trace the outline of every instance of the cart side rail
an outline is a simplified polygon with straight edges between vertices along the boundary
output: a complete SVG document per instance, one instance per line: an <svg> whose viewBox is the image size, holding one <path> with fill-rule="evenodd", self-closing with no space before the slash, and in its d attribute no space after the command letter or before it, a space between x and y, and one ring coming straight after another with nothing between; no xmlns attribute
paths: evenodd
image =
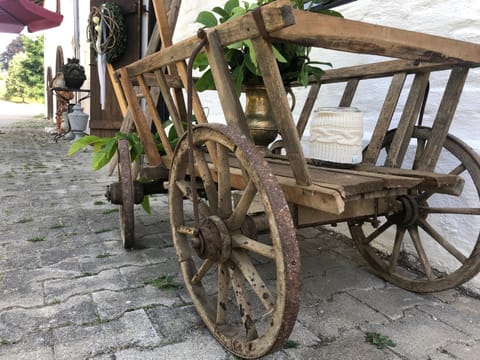
<svg viewBox="0 0 480 360"><path fill-rule="evenodd" d="M349 52L378 55L407 60L419 60L435 62L466 63L480 64L480 45L464 41L390 27L372 24L293 9L296 25L278 30L269 35L276 40L298 43L305 45Z"/></svg>

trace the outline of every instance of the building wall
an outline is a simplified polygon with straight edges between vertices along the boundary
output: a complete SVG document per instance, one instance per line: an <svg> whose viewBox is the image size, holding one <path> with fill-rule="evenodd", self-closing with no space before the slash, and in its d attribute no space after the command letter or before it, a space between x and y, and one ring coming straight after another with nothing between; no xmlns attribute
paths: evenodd
<svg viewBox="0 0 480 360"><path fill-rule="evenodd" d="M456 1L438 0L413 0L397 1L360 0L337 8L346 18L458 39L480 44L480 29L478 21L480 17L480 2L476 0L460 0ZM480 153L480 113L477 106L480 95L480 69L474 69L470 73L451 128L451 133L459 137ZM379 93L384 94L389 84L385 81L369 81L359 86L353 105L364 112L365 143L373 129L383 98L379 99ZM435 224L447 234L448 240L466 249L470 249L476 241L480 227L479 220L474 224L468 219L452 221L452 217L444 217ZM174 38L177 40L194 35L198 25L193 23L199 11L212 9L214 6L223 5L224 0L207 0L200 2L183 1L178 24ZM332 63L334 67L339 67L373 62L383 59L379 57L316 49L312 53L312 58L319 61L327 61ZM444 85L448 75L442 71L441 73L432 74L429 97L424 117L424 125L431 125L437 110L431 104L438 104L441 95L440 87ZM343 86L323 86L315 106L337 106ZM209 115L209 121L223 121L220 107L213 93L203 93L201 97ZM447 268L451 265L446 257L439 253L433 264L439 268ZM467 206L478 207L478 196L475 189L467 189L467 197L471 194L471 203ZM302 103L308 92L303 89L296 89L297 103ZM480 292L480 274L474 279L467 286ZM348 230L340 226L335 229L348 234ZM294 117L298 118L300 110L299 106L294 112ZM308 141L305 141L305 152L309 152ZM426 249L429 254L437 250L433 249ZM401 98L399 103L403 104L406 98ZM445 163L441 165L448 168L449 164ZM308 138L308 128L305 136Z"/></svg>

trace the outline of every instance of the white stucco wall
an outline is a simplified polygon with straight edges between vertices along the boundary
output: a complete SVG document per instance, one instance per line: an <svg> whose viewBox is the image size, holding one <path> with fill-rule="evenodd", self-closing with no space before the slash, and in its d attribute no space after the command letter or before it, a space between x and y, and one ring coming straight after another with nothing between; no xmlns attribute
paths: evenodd
<svg viewBox="0 0 480 360"><path fill-rule="evenodd" d="M459 39L480 44L480 2L476 0L460 0L456 1L438 0L413 0L397 1L360 0L338 8L346 18ZM480 69L474 69L470 73L459 104L450 132L460 138L480 153L480 112L478 108L478 100L480 96ZM364 128L366 141L371 133L389 82L375 80L361 83L353 104L364 112L365 121ZM477 215L477 220L447 217L441 218L434 224L446 232L448 240L468 251L476 242L480 227L480 220ZM177 40L194 35L198 25L193 23L199 11L211 9L215 6L224 4L224 0L207 0L200 2L183 1L180 16L174 39ZM336 67L354 65L378 61L380 57L352 54L321 49L316 49L312 54L313 59L330 62ZM424 125L432 124L437 109L432 104L437 104L441 95L440 87L444 86L448 73L432 73L430 94L424 117ZM337 106L343 87L333 86L323 86L320 94L316 106ZM223 121L221 109L214 94L203 93L201 97L209 115L209 121ZM448 258L439 253L436 259L432 260L434 266L444 269L452 265ZM470 203L465 206L479 207L477 194L474 189L466 189ZM480 274L466 285L480 293ZM307 91L303 89L296 89L297 103L302 103ZM300 106L294 111L294 116L299 117ZM433 249L426 249L429 254L437 251ZM403 104L405 100L404 96L398 104ZM349 232L344 228L341 232ZM308 143L305 149L308 152ZM380 100L378 94L382 94ZM448 205L442 202L442 206Z"/></svg>

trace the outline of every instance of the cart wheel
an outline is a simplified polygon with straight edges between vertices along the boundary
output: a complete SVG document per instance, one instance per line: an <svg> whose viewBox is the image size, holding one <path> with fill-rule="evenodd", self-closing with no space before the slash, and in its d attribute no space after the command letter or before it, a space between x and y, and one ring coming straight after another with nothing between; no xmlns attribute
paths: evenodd
<svg viewBox="0 0 480 360"><path fill-rule="evenodd" d="M466 181L461 196L455 196L431 192L424 190L399 198L402 204L403 212L382 218L376 229L365 222L349 222L351 234L362 255L383 278L405 289L420 292L432 292L445 290L461 284L476 275L480 270L480 210L479 205L480 183L480 158L472 149L456 137L448 135L435 170L439 173L447 173L459 175ZM430 128L415 127L412 138L417 142L411 142L409 152L404 159L414 159L419 153L416 148L422 149L432 132ZM457 235L460 230L465 234L464 238L477 239L472 246L468 241L449 242L449 237ZM393 139L394 129L386 135L383 149L387 151ZM390 228L396 234L391 236L389 241L379 236ZM432 269L430 259L445 259L438 265L438 270ZM405 160L402 168L415 168L412 160ZM373 247L373 240L380 240L380 247ZM407 247L411 255L407 255Z"/></svg>
<svg viewBox="0 0 480 360"><path fill-rule="evenodd" d="M277 180L272 174L270 167L253 144L236 129L220 124L199 125L193 130L194 160L201 197L196 201L192 197L192 191L188 177L189 167L188 137L183 137L176 149L170 174L169 195L169 206L174 244L186 287L196 308L209 330L226 349L243 358L256 358L281 347L293 328L298 311L300 292L300 262L295 230L289 209ZM269 234L253 235L246 224L252 224L252 211L263 215ZM192 207L198 201L199 227L194 226L196 222L192 217ZM218 159L215 171L209 161L214 158ZM238 196L238 201L234 201L233 190Z"/></svg>
<svg viewBox="0 0 480 360"><path fill-rule="evenodd" d="M131 160L128 140L118 140L118 166L119 182L121 183L122 193L122 204L119 209L120 225L122 242L125 249L132 248L134 245L134 194L133 181L131 167Z"/></svg>

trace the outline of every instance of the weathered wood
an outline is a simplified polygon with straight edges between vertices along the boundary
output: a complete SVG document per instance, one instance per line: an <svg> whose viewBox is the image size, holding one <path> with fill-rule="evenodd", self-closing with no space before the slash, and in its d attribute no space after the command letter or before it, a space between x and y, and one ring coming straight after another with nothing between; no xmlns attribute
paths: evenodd
<svg viewBox="0 0 480 360"><path fill-rule="evenodd" d="M304 11L293 10L295 25L278 30L269 35L279 41L295 42L305 45L350 52L378 55L409 60L419 60L435 62L460 63L465 62L469 63L480 64L480 45L463 41L457 40L384 26L372 24Z"/></svg>
<svg viewBox="0 0 480 360"><path fill-rule="evenodd" d="M154 0L152 2L157 22L159 25L159 31L162 44L162 48L168 48L172 46L172 41L173 31L169 25L169 21L166 8L163 0ZM177 110L181 118L186 118L186 110L184 97L181 89L176 88L173 90L176 102ZM168 65L168 70L171 75L176 76L178 75L178 71L176 65L172 63Z"/></svg>
<svg viewBox="0 0 480 360"><path fill-rule="evenodd" d="M207 36L208 42L205 49L212 73L215 84L227 124L241 130L244 135L251 139L244 112L241 105L228 68L224 56L224 52L219 43L218 33L215 31L210 31Z"/></svg>
<svg viewBox="0 0 480 360"><path fill-rule="evenodd" d="M155 125L158 134L165 150L167 157L170 161L167 162L169 163L173 156L173 151L170 144L169 140L165 132L165 130L162 124L162 120L165 121L168 119L161 119L156 108L156 103L150 94L150 90L146 83L141 75L137 77L137 79L140 85L140 88L144 96L149 113Z"/></svg>
<svg viewBox="0 0 480 360"><path fill-rule="evenodd" d="M122 68L119 70L120 74L120 79L128 105L132 113L132 117L138 134L144 146L147 158L150 164L154 166L161 165L163 162L154 142L153 138L142 110L139 105L135 91L130 81L126 68Z"/></svg>
<svg viewBox="0 0 480 360"><path fill-rule="evenodd" d="M189 58L193 50L198 43L198 38L195 36L179 42L174 46L163 49L156 53L139 60L127 66L132 76L151 71L169 64ZM225 46L249 38L253 38L260 35L256 26L255 22L251 13L245 15L231 20L215 27L219 37L221 46ZM292 25L295 21L292 15L288 0L278 0L262 7L262 17L264 20L267 31L273 31L286 26Z"/></svg>
<svg viewBox="0 0 480 360"><path fill-rule="evenodd" d="M375 173L393 175L397 176L421 179L421 184L422 188L433 190L440 193L446 193L454 195L459 195L463 189L464 183L463 178L457 175L436 173L428 171L386 167L380 167L360 164L355 167L356 170L364 171L372 175Z"/></svg>
<svg viewBox="0 0 480 360"><path fill-rule="evenodd" d="M428 141L420 162L418 166L419 169L432 171L434 170L440 155L443 145L448 134L449 128L453 118L469 69L465 67L454 67L451 72L449 80L446 86L442 100L432 127L432 138Z"/></svg>
<svg viewBox="0 0 480 360"><path fill-rule="evenodd" d="M351 79L348 81L345 89L339 104L339 107L350 107L357 88L359 83L360 79L356 78L358 79Z"/></svg>
<svg viewBox="0 0 480 360"><path fill-rule="evenodd" d="M178 135L182 137L184 130L182 123L185 119L182 120L178 111L177 107L170 91L170 88L167 82L165 74L160 70L156 70L155 75L157 84L159 87L164 101L171 117L176 130Z"/></svg>
<svg viewBox="0 0 480 360"><path fill-rule="evenodd" d="M393 116L398 103L399 98L405 82L406 77L406 73L396 73L393 77L383 105L370 142L369 141L368 147L363 156L363 162L366 163L375 164L377 160L385 138L385 136L388 130Z"/></svg>
<svg viewBox="0 0 480 360"><path fill-rule="evenodd" d="M270 45L265 39L259 37L252 40L253 45L257 58L262 60L258 62L259 66L270 103L275 104L272 109L277 126L283 139L287 154L293 170L297 184L304 186L309 186L312 182L307 167L303 151L294 123L293 119L285 93L284 87L276 60Z"/></svg>
<svg viewBox="0 0 480 360"><path fill-rule="evenodd" d="M298 121L296 126L298 135L300 139L303 137L304 132L312 111L320 89L320 85L317 81L317 83L312 84L309 92Z"/></svg>
<svg viewBox="0 0 480 360"><path fill-rule="evenodd" d="M421 73L416 74L406 102L405 106L392 142L385 162L385 166L392 167L400 167L408 147L415 123L419 113L425 92L429 77L429 73Z"/></svg>
<svg viewBox="0 0 480 360"><path fill-rule="evenodd" d="M113 90L120 108L123 117L127 116L127 103L125 97L121 88L121 85L115 73L115 71L112 64L107 62L107 66L106 66L108 74L112 84Z"/></svg>

